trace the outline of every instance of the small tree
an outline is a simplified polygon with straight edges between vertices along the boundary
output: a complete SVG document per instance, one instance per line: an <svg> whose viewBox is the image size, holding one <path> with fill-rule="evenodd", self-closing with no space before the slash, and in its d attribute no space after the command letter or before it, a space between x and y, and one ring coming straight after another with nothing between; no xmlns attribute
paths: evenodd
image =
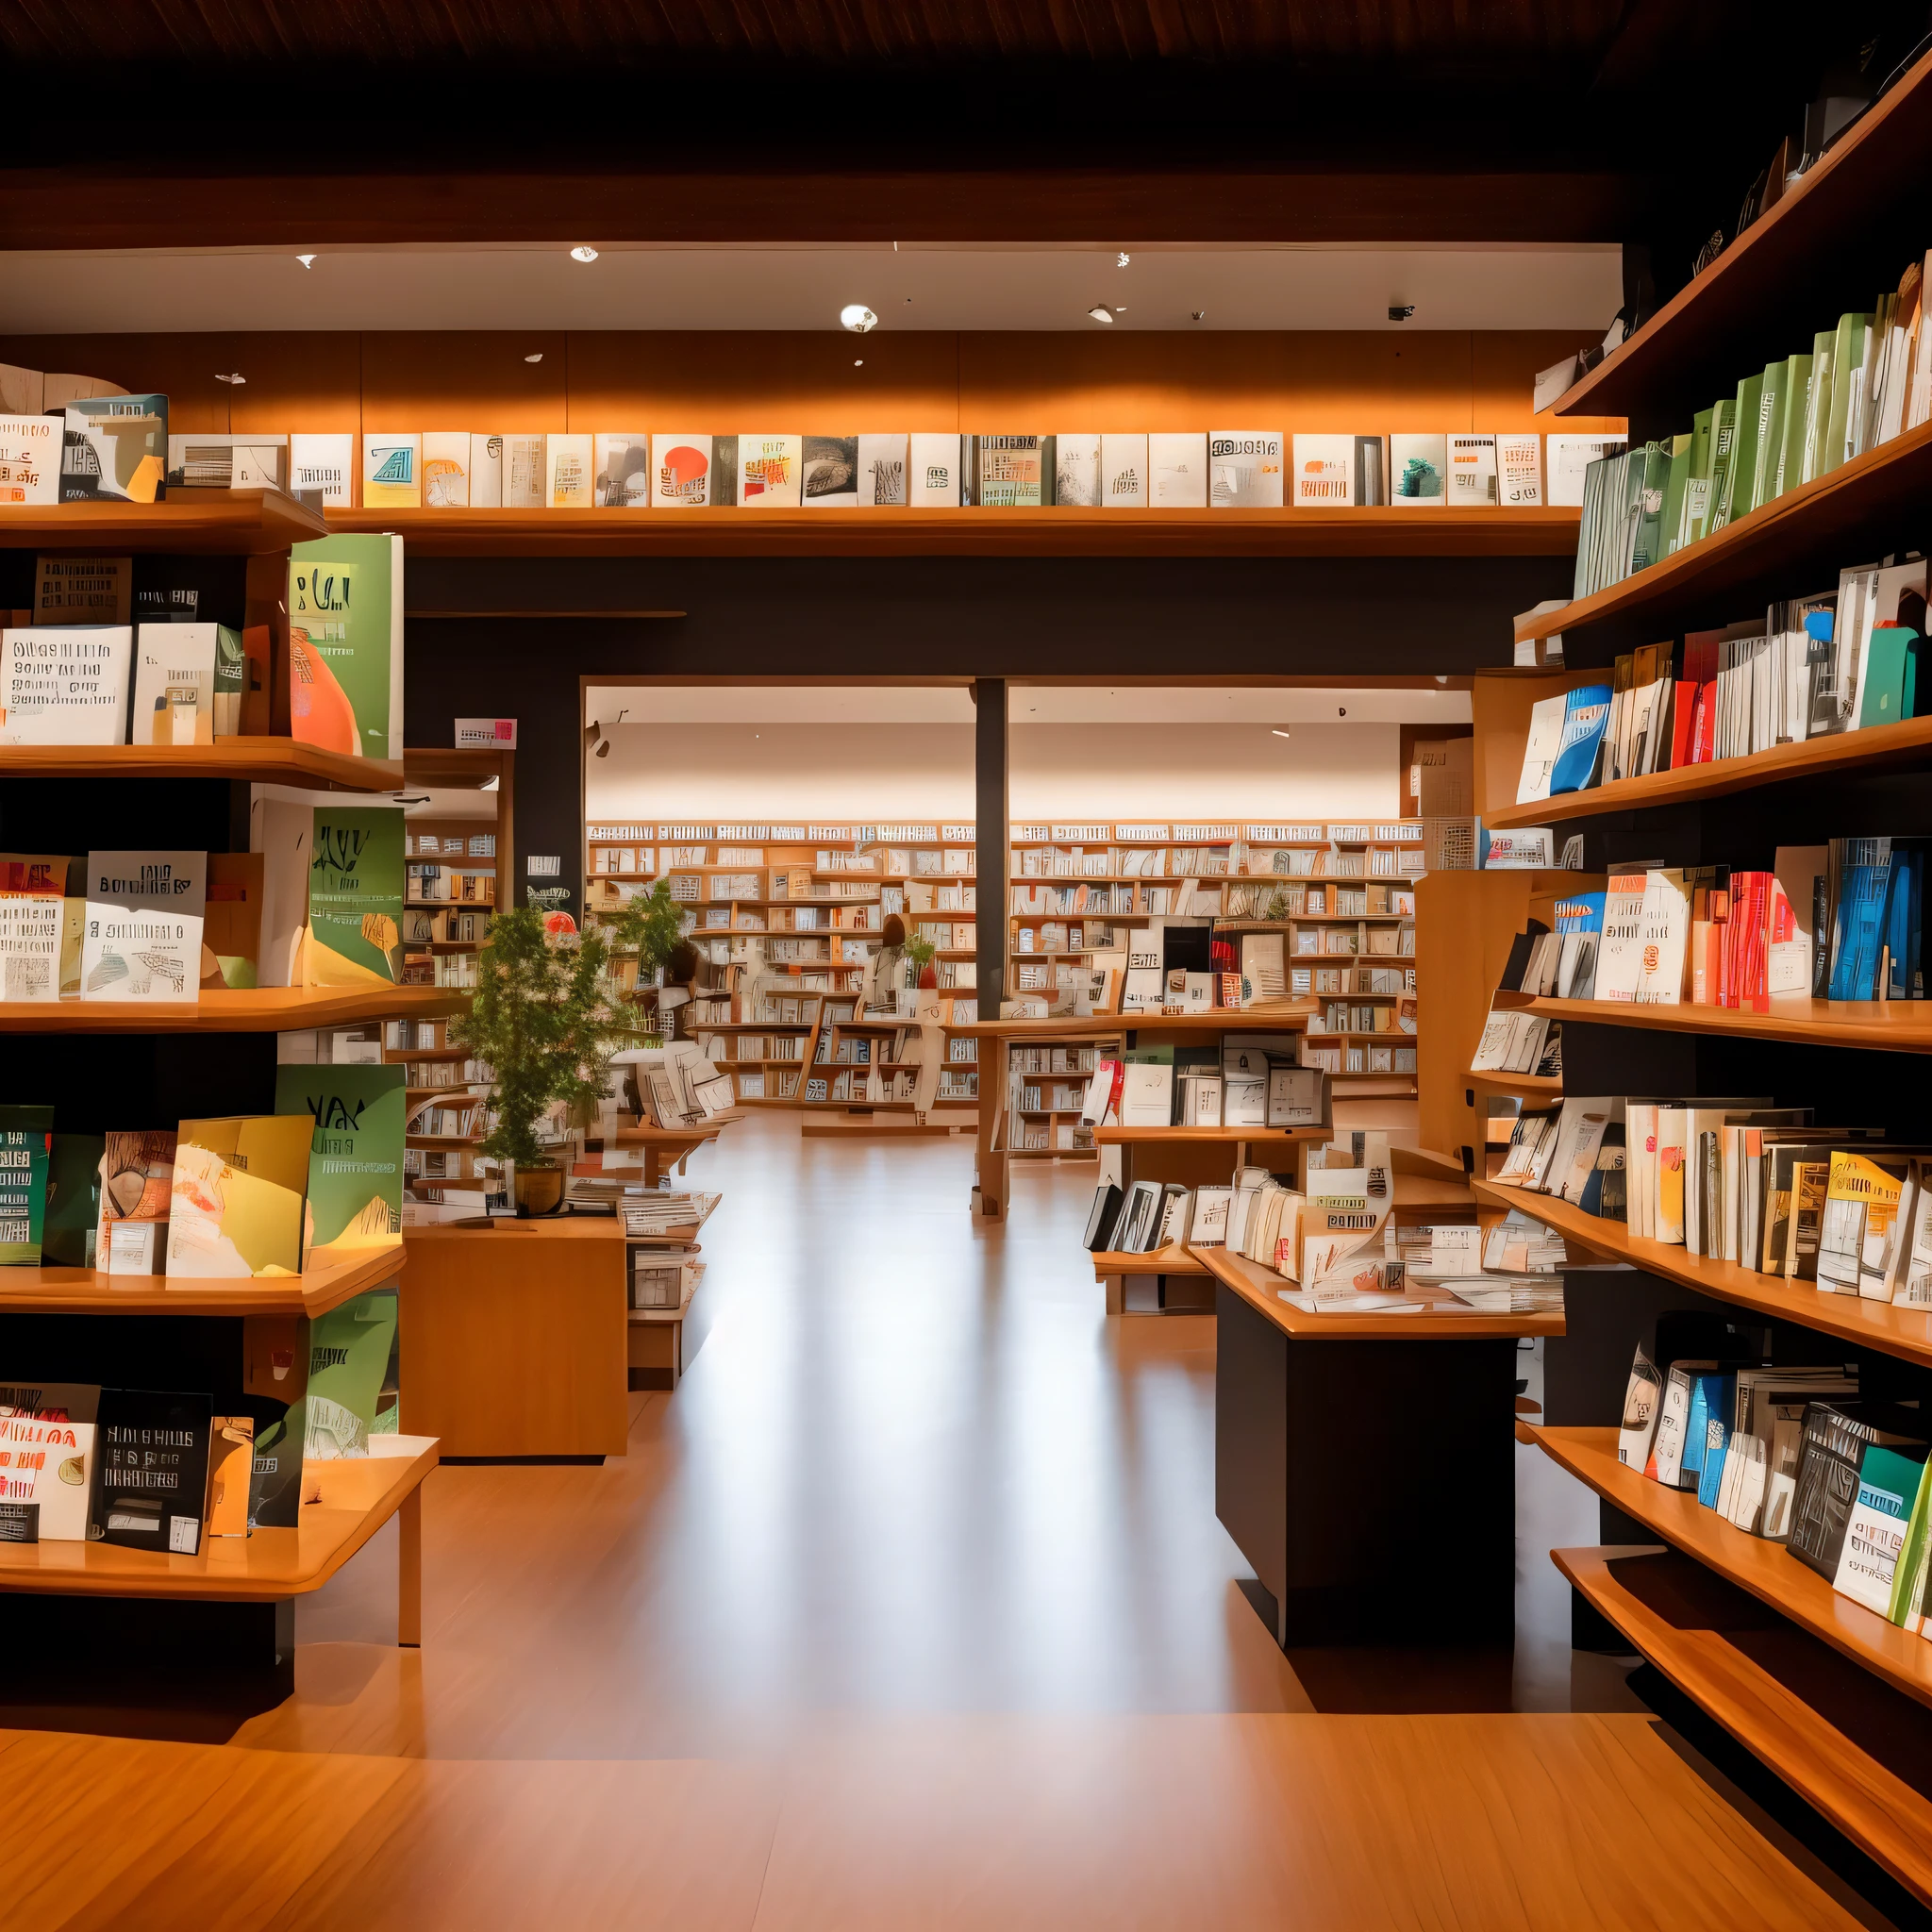
<svg viewBox="0 0 1932 1932"><path fill-rule="evenodd" d="M937 953L937 945L932 940L920 936L907 938L902 950L912 962L914 985L923 985L924 974Z"/></svg>
<svg viewBox="0 0 1932 1932"><path fill-rule="evenodd" d="M480 1153L522 1166L541 1165L545 1155L534 1130L547 1107L561 1100L575 1109L594 1108L604 1092L614 1032L605 1005L603 978L608 957L604 940L594 932L568 944L553 946L545 930L546 908L535 904L506 908L494 916L478 960L478 982L469 1014L451 1020L451 1043L467 1047L492 1068L496 1125L479 1144Z"/></svg>

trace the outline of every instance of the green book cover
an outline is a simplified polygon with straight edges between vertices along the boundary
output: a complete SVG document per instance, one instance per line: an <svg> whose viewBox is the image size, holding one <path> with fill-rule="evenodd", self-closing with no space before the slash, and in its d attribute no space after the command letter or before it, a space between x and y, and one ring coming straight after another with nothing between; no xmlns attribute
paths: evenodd
<svg viewBox="0 0 1932 1932"><path fill-rule="evenodd" d="M1821 473L1819 466L1824 443L1835 377L1836 331L1828 330L1815 334L1812 355L1811 385L1807 401L1799 481L1807 484Z"/></svg>
<svg viewBox="0 0 1932 1932"><path fill-rule="evenodd" d="M295 740L347 754L390 760L401 759L403 721L403 543L400 536L340 535L291 546L289 581L291 730Z"/></svg>
<svg viewBox="0 0 1932 1932"><path fill-rule="evenodd" d="M276 1073L275 1110L280 1115L307 1114L313 1123L308 1178L311 1267L348 1261L373 1248L400 1245L405 1137L407 1069L401 1065L326 1065L281 1064Z"/></svg>
<svg viewBox="0 0 1932 1932"><path fill-rule="evenodd" d="M1793 355L1787 365L1782 429L1772 495L1777 496L1797 486L1802 475L1804 446L1809 414L1813 355Z"/></svg>
<svg viewBox="0 0 1932 1932"><path fill-rule="evenodd" d="M1683 434L1671 439L1668 476L1665 485L1660 526L1663 555L1669 555L1680 546L1683 539L1683 509L1686 488L1689 478L1694 435Z"/></svg>
<svg viewBox="0 0 1932 1932"><path fill-rule="evenodd" d="M1708 478L1711 471L1713 408L1696 412L1693 420L1689 474L1690 477Z"/></svg>
<svg viewBox="0 0 1932 1932"><path fill-rule="evenodd" d="M1910 1632L1924 1633L1928 1581L1932 1581L1932 1482L1920 1481L1903 1544L1895 1564L1891 1595L1888 1611L1889 1620Z"/></svg>
<svg viewBox="0 0 1932 1932"><path fill-rule="evenodd" d="M1733 430L1729 456L1721 488L1715 489L1709 527L1714 533L1751 509L1750 491L1754 480L1761 376L1755 375L1740 381L1733 405Z"/></svg>
<svg viewBox="0 0 1932 1932"><path fill-rule="evenodd" d="M405 887L404 818L400 808L334 803L314 808L308 881L308 924L304 955L304 983L310 988L401 983Z"/></svg>
<svg viewBox="0 0 1932 1932"><path fill-rule="evenodd" d="M1704 491L1703 500L1692 520L1690 533L1690 541L1701 539L1717 526L1715 521L1717 508L1726 482L1732 458L1736 423L1736 408L1733 399L1724 399L1713 406L1711 438L1711 459L1707 484Z"/></svg>
<svg viewBox="0 0 1932 1932"><path fill-rule="evenodd" d="M1857 728L1893 724L1911 716L1913 658L1920 637L1916 630L1894 625L1875 625L1871 633L1864 674L1863 702Z"/></svg>
<svg viewBox="0 0 1932 1932"><path fill-rule="evenodd" d="M1847 428L1855 391L1862 391L1862 371L1866 336L1873 319L1869 314L1847 313L1840 318L1832 347L1834 380L1829 410L1814 474L1820 476L1831 473L1844 461Z"/></svg>
<svg viewBox="0 0 1932 1932"><path fill-rule="evenodd" d="M92 1269L96 1265L96 1245L103 1165L106 1149L105 1135L52 1134L42 1241L44 1260L49 1264Z"/></svg>
<svg viewBox="0 0 1932 1932"><path fill-rule="evenodd" d="M0 1266L37 1266L41 1265L54 1111L51 1106L0 1105Z"/></svg>
<svg viewBox="0 0 1932 1932"><path fill-rule="evenodd" d="M1760 378L1758 420L1755 471L1752 491L1752 508L1759 508L1770 502L1774 494L1779 458L1782 447L1790 358L1786 357L1767 365Z"/></svg>
<svg viewBox="0 0 1932 1932"><path fill-rule="evenodd" d="M370 1291L311 1321L304 1447L305 1459L329 1460L368 1455L368 1437L377 1426L377 1415L397 1324L397 1295L393 1289Z"/></svg>
<svg viewBox="0 0 1932 1932"><path fill-rule="evenodd" d="M1635 478L1633 494L1636 521L1631 564L1632 574L1650 567L1663 556L1662 519L1671 458L1668 445L1650 441L1631 463Z"/></svg>

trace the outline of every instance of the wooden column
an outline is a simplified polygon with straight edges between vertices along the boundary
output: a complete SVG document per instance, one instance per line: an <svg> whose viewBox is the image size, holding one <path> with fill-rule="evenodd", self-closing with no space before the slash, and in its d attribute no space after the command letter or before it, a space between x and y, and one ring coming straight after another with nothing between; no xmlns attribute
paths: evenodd
<svg viewBox="0 0 1932 1932"><path fill-rule="evenodd" d="M1008 717L1008 682L1002 678L976 678L974 687L975 705L975 948L980 1018L998 1019L1000 1000L1005 997L1007 968L1009 828Z"/></svg>

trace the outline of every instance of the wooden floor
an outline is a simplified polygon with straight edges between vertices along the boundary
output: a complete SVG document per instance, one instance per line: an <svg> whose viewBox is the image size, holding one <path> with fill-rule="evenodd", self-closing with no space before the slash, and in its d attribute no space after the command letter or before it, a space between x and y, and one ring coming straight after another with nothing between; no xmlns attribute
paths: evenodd
<svg viewBox="0 0 1932 1932"><path fill-rule="evenodd" d="M207 1710L14 1709L0 1736L0 1777L13 1796L7 1893L37 1926L604 1928L1335 1927L1837 1927L1857 1924L1691 1771L1602 1664L1577 1672L1559 1639L1519 1640L1515 1675L1458 1698L1423 1657L1375 1668L1279 1654L1239 1589L1246 1568L1212 1516L1212 1321L1107 1320L1077 1241L1093 1174L1042 1163L1018 1182L1007 1225L975 1232L967 1216L971 1143L799 1141L794 1121L766 1110L691 1159L691 1179L726 1193L709 1225L688 1372L675 1395L636 1396L629 1457L596 1467L441 1468L425 1487L424 1648L395 1650L392 1531L299 1609L295 1696L237 1726ZM1527 1615L1565 1603L1533 1552L1519 1596ZM1524 1540L1585 1541L1553 1518Z"/></svg>

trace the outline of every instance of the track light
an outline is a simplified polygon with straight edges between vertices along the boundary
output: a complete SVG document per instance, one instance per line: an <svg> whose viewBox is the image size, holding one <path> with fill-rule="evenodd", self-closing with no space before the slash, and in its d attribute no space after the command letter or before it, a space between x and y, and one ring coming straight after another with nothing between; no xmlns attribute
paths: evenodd
<svg viewBox="0 0 1932 1932"><path fill-rule="evenodd" d="M877 325L877 316L871 308L860 303L854 303L843 306L839 313L841 325L849 331L861 334L869 332Z"/></svg>
<svg viewBox="0 0 1932 1932"><path fill-rule="evenodd" d="M317 257L312 253L301 253L295 258L305 269L310 269Z"/></svg>
<svg viewBox="0 0 1932 1932"><path fill-rule="evenodd" d="M220 382L233 386L245 386L246 377L239 373L224 374L216 372L214 379Z"/></svg>
<svg viewBox="0 0 1932 1932"><path fill-rule="evenodd" d="M588 244L578 244L569 251L571 257L574 260L588 264L598 259L599 250Z"/></svg>
<svg viewBox="0 0 1932 1932"><path fill-rule="evenodd" d="M1117 255L1116 267L1124 269L1128 266L1131 258L1126 251L1120 251Z"/></svg>
<svg viewBox="0 0 1932 1932"><path fill-rule="evenodd" d="M1112 312L1104 306L1095 306L1087 312L1091 319L1101 324L1111 325L1113 318Z"/></svg>

